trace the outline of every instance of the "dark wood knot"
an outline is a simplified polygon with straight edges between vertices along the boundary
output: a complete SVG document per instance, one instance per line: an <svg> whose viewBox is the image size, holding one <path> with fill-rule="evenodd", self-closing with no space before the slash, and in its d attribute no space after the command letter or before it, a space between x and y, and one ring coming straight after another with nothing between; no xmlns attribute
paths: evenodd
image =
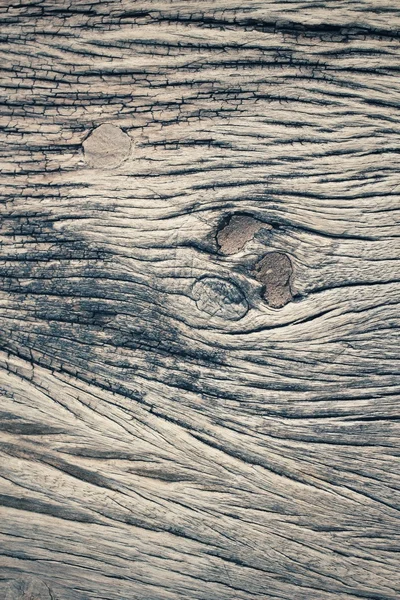
<svg viewBox="0 0 400 600"><path fill-rule="evenodd" d="M293 299L290 283L293 270L291 260L286 254L279 252L272 252L265 255L261 260L257 262L254 268L255 276L264 286L263 295L268 305L274 308L281 308Z"/></svg>
<svg viewBox="0 0 400 600"><path fill-rule="evenodd" d="M223 221L216 236L217 245L220 252L226 255L237 253L245 246L247 242L254 238L254 235L261 229L273 229L270 225L262 222L249 215L243 214L233 214L228 219Z"/></svg>
<svg viewBox="0 0 400 600"><path fill-rule="evenodd" d="M195 282L192 289L193 298L195 299L198 309L210 315L230 320L240 320L247 312L249 307L244 294L240 288L234 283L228 280L217 277L207 276Z"/></svg>

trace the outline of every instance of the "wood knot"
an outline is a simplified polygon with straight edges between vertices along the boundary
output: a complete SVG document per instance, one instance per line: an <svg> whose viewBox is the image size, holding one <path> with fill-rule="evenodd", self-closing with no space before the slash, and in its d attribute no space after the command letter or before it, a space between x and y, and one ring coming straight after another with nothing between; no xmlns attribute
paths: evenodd
<svg viewBox="0 0 400 600"><path fill-rule="evenodd" d="M224 319L233 320L240 320L247 312L249 307L243 292L237 285L228 280L217 277L205 277L195 282L192 289L193 297L199 310L213 316L217 316Z"/></svg>
<svg viewBox="0 0 400 600"><path fill-rule="evenodd" d="M216 239L219 249L222 253L227 255L236 253L242 249L248 241L250 241L261 228L272 229L271 226L260 221L249 215L243 214L234 214L227 219L223 221L218 232L217 231Z"/></svg>
<svg viewBox="0 0 400 600"><path fill-rule="evenodd" d="M5 598L5 600L54 600L54 595L48 586L42 581L34 577L27 577L29 576L23 578L14 580L9 582Z"/></svg>
<svg viewBox="0 0 400 600"><path fill-rule="evenodd" d="M256 279L262 283L264 287L263 291L263 295L268 305L274 308L281 308L293 299L290 284L291 278L293 271L291 260L286 254L279 252L272 252L265 255L254 267Z"/></svg>
<svg viewBox="0 0 400 600"><path fill-rule="evenodd" d="M94 130L83 143L83 146L86 160L91 167L98 168L112 169L120 165L129 155L131 147L131 140L129 136L118 127L112 124L102 124Z"/></svg>

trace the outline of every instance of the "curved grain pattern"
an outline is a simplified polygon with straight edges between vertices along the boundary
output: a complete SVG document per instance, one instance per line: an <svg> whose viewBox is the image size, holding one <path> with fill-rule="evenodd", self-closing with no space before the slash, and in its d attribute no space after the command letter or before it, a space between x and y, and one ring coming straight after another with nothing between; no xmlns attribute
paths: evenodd
<svg viewBox="0 0 400 600"><path fill-rule="evenodd" d="M268 598L306 600L396 600L399 596L399 373L400 7L387 1L299 2L212 0L102 0L72 3L61 0L0 2L1 143L0 290L0 548L0 597L63 600L252 600Z"/></svg>

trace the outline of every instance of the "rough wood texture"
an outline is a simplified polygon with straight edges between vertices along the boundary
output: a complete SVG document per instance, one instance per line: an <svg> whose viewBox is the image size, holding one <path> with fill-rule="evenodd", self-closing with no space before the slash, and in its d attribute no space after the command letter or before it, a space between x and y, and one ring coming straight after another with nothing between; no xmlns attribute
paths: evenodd
<svg viewBox="0 0 400 600"><path fill-rule="evenodd" d="M0 65L3 88L1 109L0 386L1 392L0 597L9 600L257 600L399 600L399 358L400 3L384 0L285 2L274 0L100 0L96 2L56 0L0 1L1 28Z"/></svg>

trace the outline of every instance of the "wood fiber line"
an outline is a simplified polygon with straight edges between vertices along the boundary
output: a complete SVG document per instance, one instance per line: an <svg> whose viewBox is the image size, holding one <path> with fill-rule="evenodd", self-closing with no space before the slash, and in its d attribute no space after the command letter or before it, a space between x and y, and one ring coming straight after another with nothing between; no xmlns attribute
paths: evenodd
<svg viewBox="0 0 400 600"><path fill-rule="evenodd" d="M303 2L212 0L0 1L0 172L0 599L15 600L398 600L400 592L399 522L400 124L400 5L383 0Z"/></svg>

